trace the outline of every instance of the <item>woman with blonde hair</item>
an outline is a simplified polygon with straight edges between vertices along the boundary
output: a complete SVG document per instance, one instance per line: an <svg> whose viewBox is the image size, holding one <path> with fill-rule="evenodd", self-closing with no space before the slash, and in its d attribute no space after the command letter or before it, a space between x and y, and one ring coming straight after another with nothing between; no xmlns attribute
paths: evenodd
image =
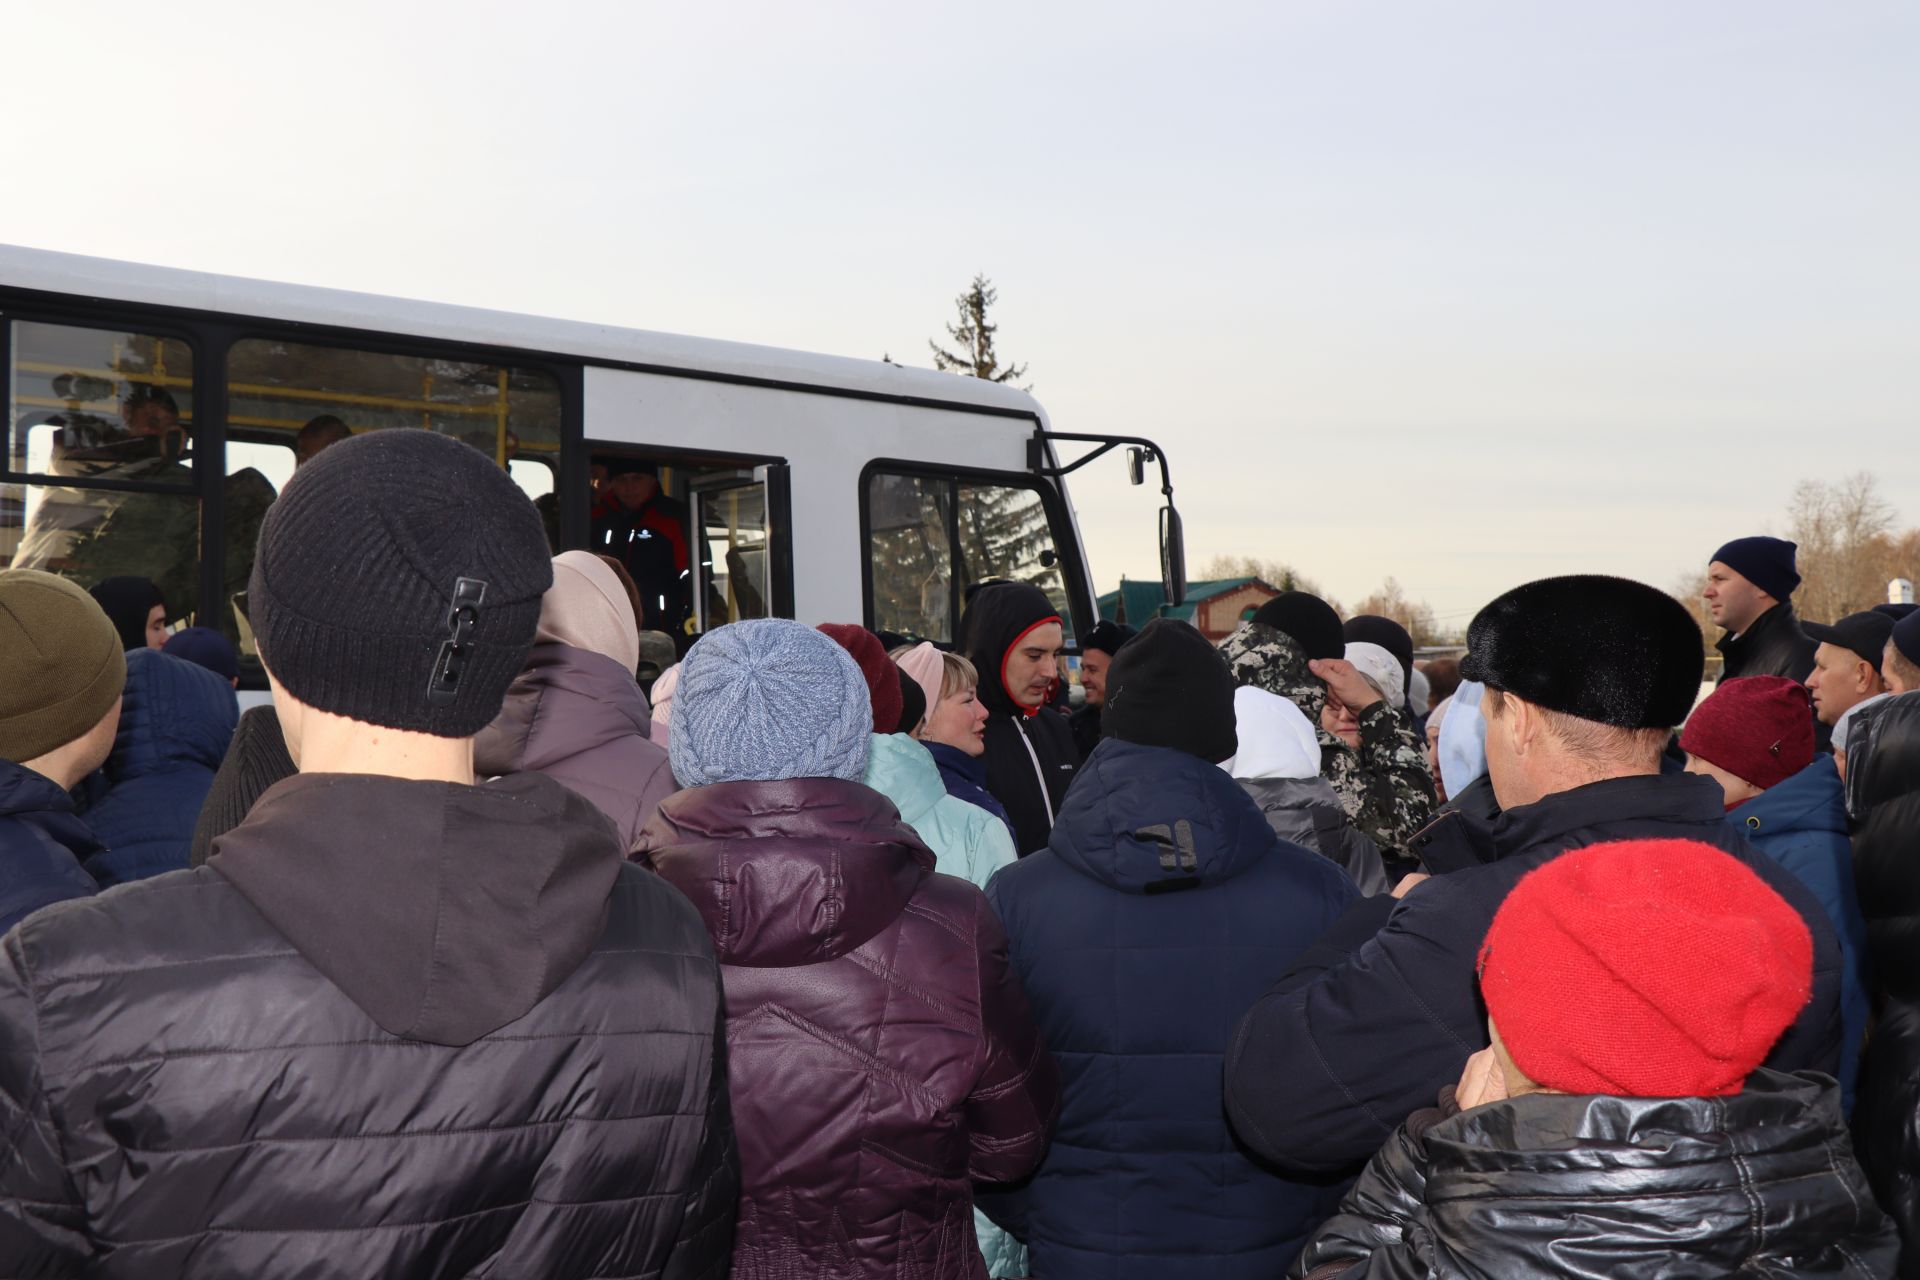
<svg viewBox="0 0 1920 1280"><path fill-rule="evenodd" d="M927 714L917 736L935 759L948 794L987 810L1012 829L1006 810L986 789L984 730L989 710L978 698L979 674L971 661L959 654L943 651L926 642L894 650L891 656L922 688L927 699Z"/></svg>

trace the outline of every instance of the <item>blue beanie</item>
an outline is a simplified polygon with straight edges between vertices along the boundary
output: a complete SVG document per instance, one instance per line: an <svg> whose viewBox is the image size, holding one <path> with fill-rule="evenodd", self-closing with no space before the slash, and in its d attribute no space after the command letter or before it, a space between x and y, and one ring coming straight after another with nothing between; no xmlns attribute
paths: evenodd
<svg viewBox="0 0 1920 1280"><path fill-rule="evenodd" d="M770 781L799 778L835 778L858 782L864 774L873 724L867 681L847 651L819 631L785 619L760 619L728 624L702 637L687 654L671 706L668 748L673 774L684 788L729 781Z"/></svg>
<svg viewBox="0 0 1920 1280"><path fill-rule="evenodd" d="M162 648L165 653L189 661L229 680L237 679L239 672L237 655L233 644L222 634L209 628L196 626L182 629L169 637Z"/></svg>
<svg viewBox="0 0 1920 1280"><path fill-rule="evenodd" d="M1796 565L1797 543L1763 535L1733 540L1721 547L1710 559L1728 566L1777 601L1787 601L1801 581Z"/></svg>

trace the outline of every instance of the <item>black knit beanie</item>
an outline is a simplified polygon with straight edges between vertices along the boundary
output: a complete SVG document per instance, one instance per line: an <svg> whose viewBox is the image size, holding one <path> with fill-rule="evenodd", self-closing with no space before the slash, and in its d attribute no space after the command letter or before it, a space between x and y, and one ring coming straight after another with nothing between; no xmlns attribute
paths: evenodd
<svg viewBox="0 0 1920 1280"><path fill-rule="evenodd" d="M164 597L154 582L147 578L134 576L115 576L104 579L89 589L89 593L111 620L120 638L123 650L129 652L147 647L146 629L152 607L165 605Z"/></svg>
<svg viewBox="0 0 1920 1280"><path fill-rule="evenodd" d="M1802 581L1796 565L1797 543L1768 536L1751 536L1733 540L1719 548L1710 558L1709 563L1722 562L1778 601L1787 601Z"/></svg>
<svg viewBox="0 0 1920 1280"><path fill-rule="evenodd" d="M1106 698L1101 714L1102 736L1141 745L1178 749L1214 765L1235 755L1238 749L1234 703L1235 679L1222 654L1196 628L1181 620L1153 619L1115 655L1106 677Z"/></svg>
<svg viewBox="0 0 1920 1280"><path fill-rule="evenodd" d="M1257 610L1251 621L1272 627L1292 637L1302 648L1310 660L1338 659L1344 657L1345 641L1339 616L1330 605L1317 596L1302 591L1287 591L1268 601Z"/></svg>
<svg viewBox="0 0 1920 1280"><path fill-rule="evenodd" d="M250 614L263 662L277 681L305 705L372 724L454 738L474 736L495 717L535 638L542 596L552 582L551 561L539 514L506 473L474 448L422 429L391 429L361 435L328 448L297 472L264 518L249 589Z"/></svg>
<svg viewBox="0 0 1920 1280"><path fill-rule="evenodd" d="M1705 659L1701 629L1683 605L1668 593L1636 581L1601 575L1572 575L1535 581L1509 591L1482 609L1471 622L1460 675L1550 710L1621 728L1672 728L1686 720L1698 695Z"/></svg>

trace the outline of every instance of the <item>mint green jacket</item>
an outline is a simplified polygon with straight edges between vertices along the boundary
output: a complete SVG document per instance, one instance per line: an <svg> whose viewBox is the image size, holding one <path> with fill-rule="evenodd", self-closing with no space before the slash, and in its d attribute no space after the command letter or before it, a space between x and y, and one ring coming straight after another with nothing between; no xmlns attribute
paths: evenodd
<svg viewBox="0 0 1920 1280"><path fill-rule="evenodd" d="M995 871L1016 861L1016 852L1007 825L984 809L948 794L934 759L920 743L905 735L873 735L863 783L891 799L902 816L936 855L936 871L962 878L982 888Z"/></svg>

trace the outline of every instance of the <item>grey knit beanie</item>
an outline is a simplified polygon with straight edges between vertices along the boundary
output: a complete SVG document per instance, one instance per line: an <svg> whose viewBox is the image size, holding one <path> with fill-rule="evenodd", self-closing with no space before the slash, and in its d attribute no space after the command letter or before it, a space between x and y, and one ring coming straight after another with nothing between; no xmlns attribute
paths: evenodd
<svg viewBox="0 0 1920 1280"><path fill-rule="evenodd" d="M296 473L263 521L249 588L249 613L264 664L283 687L308 706L375 725L454 738L472 737L494 719L534 640L544 593L553 579L541 518L523 492L492 460L465 444L424 430L394 429L369 433L332 445Z"/></svg>
<svg viewBox="0 0 1920 1280"><path fill-rule="evenodd" d="M684 660L672 702L668 750L673 773L684 788L729 781L768 781L799 778L862 779L867 759L873 717L866 681L850 655L826 635L790 620L761 619L728 624L700 638Z"/></svg>

